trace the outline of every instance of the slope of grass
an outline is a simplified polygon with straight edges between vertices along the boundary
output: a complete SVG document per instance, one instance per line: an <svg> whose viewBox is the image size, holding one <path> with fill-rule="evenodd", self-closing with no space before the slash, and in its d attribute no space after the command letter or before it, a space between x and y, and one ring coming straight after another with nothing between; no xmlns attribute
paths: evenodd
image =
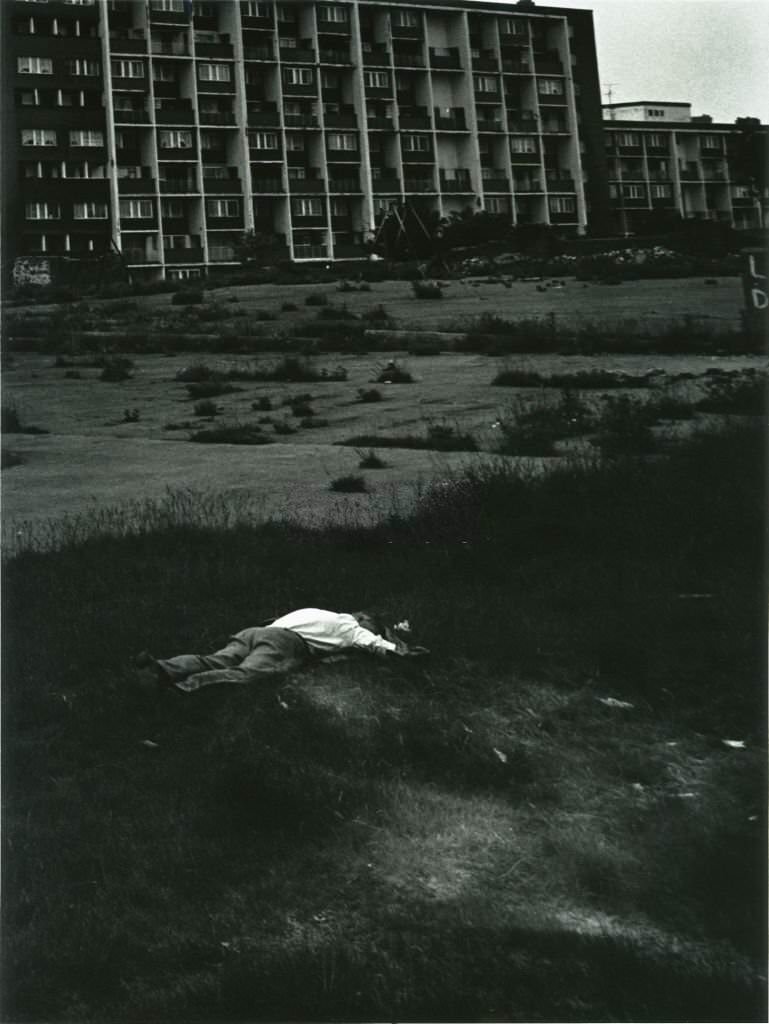
<svg viewBox="0 0 769 1024"><path fill-rule="evenodd" d="M20 554L5 564L4 1019L28 1021L358 1019L470 1020L762 1020L765 996L763 886L765 812L762 622L763 443L760 432L744 430L693 442L669 461L572 468L537 479L516 476L499 460L426 490L416 514L367 531L349 527L312 532L276 522L253 526L222 503L145 516L152 529L65 545L57 552ZM134 687L129 658L142 647L163 654L210 649L236 629L292 607L312 604L340 608L373 606L394 619L406 616L433 654L427 663L350 659L256 688L151 695Z"/></svg>

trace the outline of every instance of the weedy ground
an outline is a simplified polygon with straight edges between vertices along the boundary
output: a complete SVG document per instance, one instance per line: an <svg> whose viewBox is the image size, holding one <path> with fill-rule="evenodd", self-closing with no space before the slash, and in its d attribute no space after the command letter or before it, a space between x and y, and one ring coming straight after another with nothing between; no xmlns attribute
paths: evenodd
<svg viewBox="0 0 769 1024"><path fill-rule="evenodd" d="M761 427L744 427L692 440L668 456L569 465L544 476L520 474L502 461L469 467L425 490L413 510L370 528L254 523L225 500L181 495L135 507L124 536L59 537L58 550L19 552L4 567L4 1019L17 1021L258 1020L765 1020L765 744L762 575L765 450ZM418 640L433 650L428 662L353 660L327 664L264 687L156 694L135 687L130 658L143 647L161 654L210 649L237 628L302 605L373 608L411 621Z"/></svg>

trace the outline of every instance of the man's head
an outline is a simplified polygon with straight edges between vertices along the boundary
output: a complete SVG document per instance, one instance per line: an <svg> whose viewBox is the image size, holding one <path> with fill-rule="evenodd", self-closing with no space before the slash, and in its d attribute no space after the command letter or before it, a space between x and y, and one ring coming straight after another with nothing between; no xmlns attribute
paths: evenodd
<svg viewBox="0 0 769 1024"><path fill-rule="evenodd" d="M399 639L407 642L411 635L411 627L407 619L403 619L391 626L386 625L381 616L373 612L362 610L351 613L363 628L391 640Z"/></svg>

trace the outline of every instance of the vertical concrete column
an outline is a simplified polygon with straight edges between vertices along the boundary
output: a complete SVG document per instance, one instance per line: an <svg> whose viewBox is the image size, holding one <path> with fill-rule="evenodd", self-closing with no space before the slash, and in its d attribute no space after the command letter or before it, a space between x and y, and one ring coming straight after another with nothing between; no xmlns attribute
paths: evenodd
<svg viewBox="0 0 769 1024"><path fill-rule="evenodd" d="M119 192L117 178L117 163L114 108L112 93L111 60L107 0L99 0L99 31L101 39L101 55L103 75L103 99L106 117L106 139L108 163L107 169L110 197L110 230L111 238L118 251L122 253L122 242L119 211Z"/></svg>
<svg viewBox="0 0 769 1024"><path fill-rule="evenodd" d="M579 234L584 234L587 226L587 212L581 154L580 131L576 101L568 18L562 18L558 49L565 72L565 86L567 102L568 117L571 127L568 144L569 152L569 162L576 189L578 228Z"/></svg>
<svg viewBox="0 0 769 1024"><path fill-rule="evenodd" d="M368 135L364 80L363 75L364 69L360 20L359 0L354 0L351 9L351 55L354 66L352 87L353 95L353 103L359 127L359 149L361 161L361 185L363 190L362 213L362 222L365 234L374 230L373 193L371 173L371 164Z"/></svg>
<svg viewBox="0 0 769 1024"><path fill-rule="evenodd" d="M461 62L463 69L461 91L466 123L470 130L470 170L472 187L477 201L475 205L485 209L485 197L482 178L477 115L474 99L473 74L468 11L463 11L460 15L460 37L458 41Z"/></svg>
<svg viewBox="0 0 769 1024"><path fill-rule="evenodd" d="M235 82L235 96L234 103L238 133L237 156L236 161L243 189L244 217L244 228L246 232L254 230L254 218L252 192L252 180L247 135L247 113L245 79L245 66L243 36L240 5L239 0L230 0L226 4L222 3L222 23L233 42L235 59L233 67L233 75Z"/></svg>

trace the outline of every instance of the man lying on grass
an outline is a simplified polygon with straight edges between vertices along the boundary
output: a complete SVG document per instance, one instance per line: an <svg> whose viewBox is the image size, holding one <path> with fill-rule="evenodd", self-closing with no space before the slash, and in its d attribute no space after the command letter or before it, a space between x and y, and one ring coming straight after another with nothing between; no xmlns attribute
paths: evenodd
<svg viewBox="0 0 769 1024"><path fill-rule="evenodd" d="M235 683L244 684L255 682L265 677L297 670L316 658L357 650L381 656L415 657L429 653L426 648L408 645L402 637L411 633L407 620L392 627L381 627L367 612L340 613L314 608L304 608L280 617L265 626L248 627L231 637L225 647L209 655L186 654L166 659L156 659L146 651L137 657L137 667L154 670L158 684L190 693L211 685Z"/></svg>

